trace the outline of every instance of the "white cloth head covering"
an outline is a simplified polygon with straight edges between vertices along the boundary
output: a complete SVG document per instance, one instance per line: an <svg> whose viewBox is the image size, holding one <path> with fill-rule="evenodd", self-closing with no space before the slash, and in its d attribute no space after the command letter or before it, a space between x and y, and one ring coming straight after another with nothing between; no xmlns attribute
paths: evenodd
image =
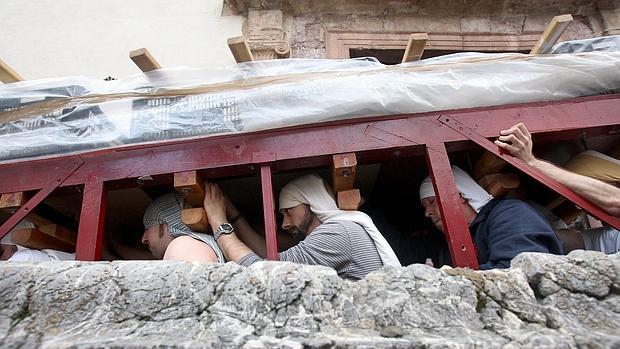
<svg viewBox="0 0 620 349"><path fill-rule="evenodd" d="M9 245L13 245L20 246L18 245L17 245L11 241L11 237L13 232L19 229L34 229L35 225L31 222L28 220L24 218L0 240L0 244Z"/></svg>
<svg viewBox="0 0 620 349"><path fill-rule="evenodd" d="M491 195L479 185L463 170L458 167L453 165L452 170L458 191L462 197L466 199L471 207L478 213L483 206L493 199ZM430 197L436 196L434 190L431 177L427 176L422 182L420 186L420 200Z"/></svg>
<svg viewBox="0 0 620 349"><path fill-rule="evenodd" d="M391 247L375 226L371 218L363 212L355 211L345 211L338 208L334 199L329 193L326 185L322 179L317 175L312 174L300 177L292 181L282 188L279 198L279 205L280 209L290 208L303 204L309 205L311 210L317 217L323 223L331 221L342 220L355 222L361 225L373 240L380 256L384 266L402 266Z"/></svg>

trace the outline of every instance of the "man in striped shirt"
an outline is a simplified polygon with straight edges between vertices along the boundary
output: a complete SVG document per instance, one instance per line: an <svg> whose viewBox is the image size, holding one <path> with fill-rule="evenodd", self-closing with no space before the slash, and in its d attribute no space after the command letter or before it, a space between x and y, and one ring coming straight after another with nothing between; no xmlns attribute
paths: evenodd
<svg viewBox="0 0 620 349"><path fill-rule="evenodd" d="M279 200L280 210L284 218L282 228L293 236L301 240L298 244L279 254L279 260L312 265L323 265L335 269L340 277L353 280L359 280L369 273L384 266L401 266L389 245L366 214L358 211L345 211L339 210L324 181L316 175L308 175L297 179L288 184L282 189ZM218 244L228 260L247 266L263 259L266 255L264 238L254 231L215 184L207 183L205 187L205 199L204 206Z"/></svg>

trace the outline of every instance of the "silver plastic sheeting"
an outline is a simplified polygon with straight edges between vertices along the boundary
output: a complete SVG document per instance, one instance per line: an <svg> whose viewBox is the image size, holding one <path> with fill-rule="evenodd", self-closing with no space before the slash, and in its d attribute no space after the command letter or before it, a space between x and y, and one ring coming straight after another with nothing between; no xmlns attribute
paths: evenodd
<svg viewBox="0 0 620 349"><path fill-rule="evenodd" d="M114 81L104 81L79 77L19 82L0 86L0 157L2 161L92 150L162 140L254 131L359 117L422 112L526 102L548 101L620 91L620 51L606 51L538 56L518 54L485 54L463 53L392 66L386 66L372 59L336 60L314 60L298 59L252 62L215 70L181 68L163 69Z"/></svg>

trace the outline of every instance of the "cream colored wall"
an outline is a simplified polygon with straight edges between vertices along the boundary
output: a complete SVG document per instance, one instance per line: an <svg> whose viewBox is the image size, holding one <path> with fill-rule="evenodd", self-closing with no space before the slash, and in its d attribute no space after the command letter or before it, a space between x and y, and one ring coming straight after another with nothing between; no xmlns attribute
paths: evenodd
<svg viewBox="0 0 620 349"><path fill-rule="evenodd" d="M241 35L243 16L221 16L223 0L8 0L1 0L0 5L0 58L16 70L26 80L61 76L84 75L97 78L120 77L140 72L128 57L129 50L146 46L163 67L185 65L195 67L222 67L235 63L226 44L226 38Z"/></svg>

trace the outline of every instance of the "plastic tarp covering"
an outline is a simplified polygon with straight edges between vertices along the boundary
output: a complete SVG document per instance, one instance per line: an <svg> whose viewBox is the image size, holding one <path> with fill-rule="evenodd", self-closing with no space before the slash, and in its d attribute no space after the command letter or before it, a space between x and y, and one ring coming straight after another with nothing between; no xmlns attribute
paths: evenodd
<svg viewBox="0 0 620 349"><path fill-rule="evenodd" d="M107 81L78 77L17 82L0 86L0 161L70 153L164 140L246 132L360 117L423 112L527 102L548 101L620 91L620 52L616 50L533 56L521 54L491 54L461 53L387 67L373 59L329 60L292 59L243 63L224 69L200 69L180 68L162 69L113 81Z"/></svg>

